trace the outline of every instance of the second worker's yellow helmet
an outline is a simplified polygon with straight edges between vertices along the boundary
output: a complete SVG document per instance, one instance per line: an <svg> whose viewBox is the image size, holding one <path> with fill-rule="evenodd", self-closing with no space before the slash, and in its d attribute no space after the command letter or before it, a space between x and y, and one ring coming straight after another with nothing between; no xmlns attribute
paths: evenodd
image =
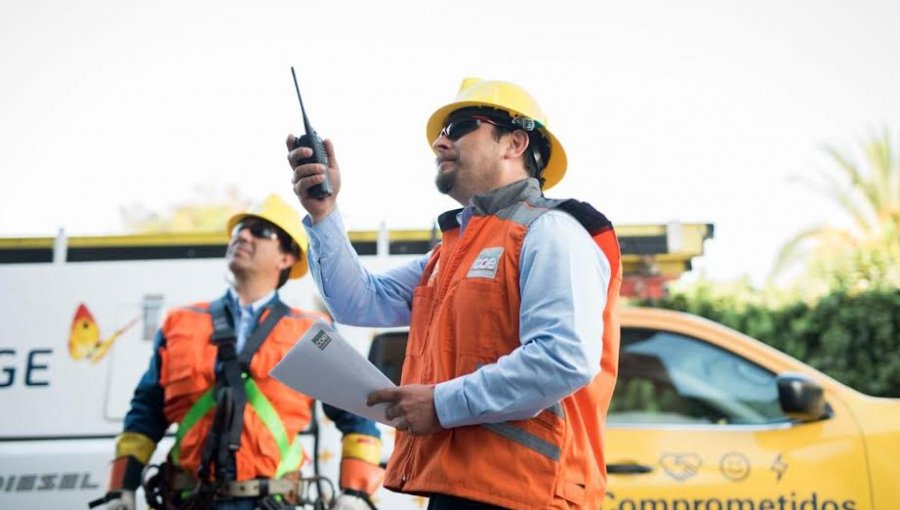
<svg viewBox="0 0 900 510"><path fill-rule="evenodd" d="M426 128L428 143L432 144L438 137L448 117L454 112L463 108L474 107L483 107L492 108L507 112L513 119L520 118L533 120L537 130L548 140L550 147L550 153L543 170L544 184L543 189L547 190L559 182L565 173L567 166L567 158L563 147L548 128L546 116L535 99L519 86L503 81L489 81L476 78L464 78L455 99L450 103L436 110L428 120Z"/></svg>
<svg viewBox="0 0 900 510"><path fill-rule="evenodd" d="M290 279L301 278L308 270L307 256L309 243L306 233L301 224L300 214L277 195L271 194L262 202L248 211L236 214L228 220L226 232L230 235L234 226L248 216L261 218L275 225L284 231L297 245L300 251L296 261L291 268L289 275Z"/></svg>

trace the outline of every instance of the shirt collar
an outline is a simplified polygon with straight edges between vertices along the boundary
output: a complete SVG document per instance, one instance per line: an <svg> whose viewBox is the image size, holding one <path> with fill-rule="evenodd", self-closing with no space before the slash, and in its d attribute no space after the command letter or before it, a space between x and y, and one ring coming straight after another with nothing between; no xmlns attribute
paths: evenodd
<svg viewBox="0 0 900 510"><path fill-rule="evenodd" d="M457 221L460 227L460 234L465 231L465 229L469 221L472 217L474 213L473 205L469 205L458 212L456 216Z"/></svg>
<svg viewBox="0 0 900 510"><path fill-rule="evenodd" d="M524 200L541 196L541 190L539 182L533 178L526 178L490 191L484 194L477 195L472 198L469 207L473 207L475 213L488 214L494 214L512 204Z"/></svg>
<svg viewBox="0 0 900 510"><path fill-rule="evenodd" d="M438 219L439 227L443 233L453 229L460 228L460 233L465 230L466 225L473 216L494 214L513 204L542 196L542 192L538 180L533 178L526 178L473 197L465 208L447 211L441 214Z"/></svg>
<svg viewBox="0 0 900 510"><path fill-rule="evenodd" d="M252 313L256 313L270 301L274 298L276 291L274 290L259 299L249 305ZM233 305L237 308L240 308L240 300L234 288L228 288L228 295L231 300Z"/></svg>

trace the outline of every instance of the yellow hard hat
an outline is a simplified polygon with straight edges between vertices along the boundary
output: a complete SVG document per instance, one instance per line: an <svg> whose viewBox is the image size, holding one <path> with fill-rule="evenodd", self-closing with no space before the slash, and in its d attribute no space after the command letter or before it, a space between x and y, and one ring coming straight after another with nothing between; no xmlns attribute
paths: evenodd
<svg viewBox="0 0 900 510"><path fill-rule="evenodd" d="M438 137L443 126L450 114L459 109L470 107L485 107L498 109L509 113L513 118L522 117L533 120L542 135L546 137L550 144L550 154L543 171L545 181L543 189L549 189L560 181L565 173L567 165L566 152L547 126L547 118L534 98L519 86L504 81L487 81L476 78L464 78L454 101L436 110L427 121L426 132L429 144L433 143Z"/></svg>
<svg viewBox="0 0 900 510"><path fill-rule="evenodd" d="M299 278L308 272L307 257L309 242L304 229L301 224L301 220L298 212L277 195L271 194L264 201L248 211L236 214L229 219L226 232L230 235L234 227L245 218L249 216L263 219L281 228L296 243L300 250L297 260L291 268L289 279Z"/></svg>

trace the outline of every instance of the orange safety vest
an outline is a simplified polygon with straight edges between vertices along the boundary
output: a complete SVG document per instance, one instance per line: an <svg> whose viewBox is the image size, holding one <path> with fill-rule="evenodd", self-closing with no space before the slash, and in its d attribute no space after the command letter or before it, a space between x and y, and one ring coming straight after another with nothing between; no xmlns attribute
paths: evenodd
<svg viewBox="0 0 900 510"><path fill-rule="evenodd" d="M620 249L610 221L586 203L543 199L533 183L525 187L513 185L503 191L516 194L476 213L461 239L453 212L442 215L443 242L435 248L413 297L410 335L402 373L402 384L433 384L469 374L520 347L519 326L519 259L524 238L530 223L551 208L566 211L579 220L608 259L612 270L609 288L596 290L607 294L602 342L601 371L590 383L529 420L458 427L425 436L412 436L398 430L384 485L393 490L418 494L440 493L515 509L543 509L600 508L606 488L606 471L601 439L607 410L616 380L620 330L616 311L621 278Z"/></svg>
<svg viewBox="0 0 900 510"><path fill-rule="evenodd" d="M310 424L313 399L295 391L269 376L271 370L311 325L322 315L291 309L276 325L251 359L248 376L245 380L249 404L245 407L241 445L235 454L236 479L240 481L256 478L278 478L286 472L298 469L303 460L303 454L297 434ZM166 343L160 350L161 361L159 382L164 391L164 413L169 422L179 423L176 444L170 453L170 461L195 475L200 463L201 455L215 415L215 400L212 395L215 382L216 345L212 341L213 325L208 302L174 310L168 315L162 328ZM261 323L271 311L265 310L260 318Z"/></svg>

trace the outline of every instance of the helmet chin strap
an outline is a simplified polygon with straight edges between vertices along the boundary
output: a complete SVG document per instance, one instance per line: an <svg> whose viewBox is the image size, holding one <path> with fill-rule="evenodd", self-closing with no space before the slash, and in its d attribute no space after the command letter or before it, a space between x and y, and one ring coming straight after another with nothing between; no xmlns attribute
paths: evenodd
<svg viewBox="0 0 900 510"><path fill-rule="evenodd" d="M546 165L545 158L538 144L546 142L543 136L538 129L540 125L538 122L530 118L518 116L512 116L510 121L512 125L527 132L529 139L529 146L528 148L530 155L528 162L531 177L538 179L542 190L544 185L545 180L542 175L544 169Z"/></svg>
<svg viewBox="0 0 900 510"><path fill-rule="evenodd" d="M543 197L543 189L545 180L543 176L543 166L540 152L537 148L529 147L529 152L531 156L529 163L531 176L538 179Z"/></svg>

